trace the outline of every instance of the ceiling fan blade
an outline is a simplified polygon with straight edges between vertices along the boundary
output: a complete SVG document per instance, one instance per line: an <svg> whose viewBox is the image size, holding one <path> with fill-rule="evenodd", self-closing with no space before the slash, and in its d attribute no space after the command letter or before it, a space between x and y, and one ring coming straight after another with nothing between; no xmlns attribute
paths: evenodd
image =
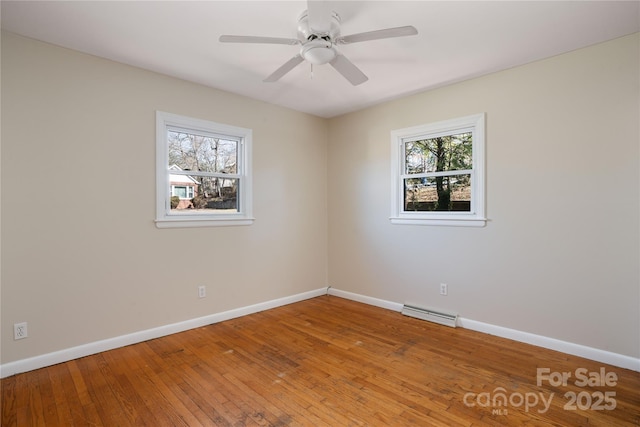
<svg viewBox="0 0 640 427"><path fill-rule="evenodd" d="M288 38L267 37L253 36L248 36L226 35L221 35L219 39L220 42L231 43L252 43L275 44L294 45L302 43L299 39Z"/></svg>
<svg viewBox="0 0 640 427"><path fill-rule="evenodd" d="M312 34L329 34L331 27L331 18L332 12L327 1L310 0L307 2L308 6L307 13L309 26Z"/></svg>
<svg viewBox="0 0 640 427"><path fill-rule="evenodd" d="M303 62L303 57L299 54L292 58L280 67L269 76L262 81L265 82L275 82L277 81L294 68L302 62Z"/></svg>
<svg viewBox="0 0 640 427"><path fill-rule="evenodd" d="M336 39L336 43L343 44L347 44L360 42L381 39L409 36L419 34L416 28L412 26L399 27L391 28L360 33L339 37Z"/></svg>
<svg viewBox="0 0 640 427"><path fill-rule="evenodd" d="M334 68L354 86L358 85L367 81L368 77L357 67L342 54L338 54L330 63Z"/></svg>

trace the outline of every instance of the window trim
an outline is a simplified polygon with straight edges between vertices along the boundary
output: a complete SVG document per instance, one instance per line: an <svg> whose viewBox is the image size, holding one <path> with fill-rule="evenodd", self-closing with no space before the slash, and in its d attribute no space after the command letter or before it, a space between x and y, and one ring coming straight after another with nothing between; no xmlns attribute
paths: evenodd
<svg viewBox="0 0 640 427"><path fill-rule="evenodd" d="M252 211L252 129L243 128L179 115L160 111L156 111L156 216L155 223L158 228L201 227L251 225L254 221ZM227 136L231 139L238 141L238 172L230 177L238 179L238 204L239 212L230 213L192 214L182 213L178 215L170 213L170 197L171 193L170 172L168 161L168 150L167 131L171 128L178 128L183 129L187 132L194 132L205 135L218 136Z"/></svg>
<svg viewBox="0 0 640 427"><path fill-rule="evenodd" d="M391 131L391 213L390 220L392 224L482 227L486 225L485 204L485 114L481 113L468 116ZM451 135L463 132L472 132L472 142L471 197L471 212L446 212L404 211L404 205L403 171L404 145L407 142L447 135ZM446 175L453 175L447 171Z"/></svg>

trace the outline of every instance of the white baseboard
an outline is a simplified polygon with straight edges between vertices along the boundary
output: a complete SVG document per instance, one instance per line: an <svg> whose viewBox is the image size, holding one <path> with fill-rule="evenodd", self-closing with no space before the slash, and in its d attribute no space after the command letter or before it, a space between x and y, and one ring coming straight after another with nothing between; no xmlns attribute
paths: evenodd
<svg viewBox="0 0 640 427"><path fill-rule="evenodd" d="M459 318L461 327L533 345L596 361L631 370L640 372L640 359L574 343L564 341L548 337L520 331L468 319L463 318Z"/></svg>
<svg viewBox="0 0 640 427"><path fill-rule="evenodd" d="M497 336L569 354L627 369L640 372L640 359L607 351L543 336L459 317L458 321L460 327ZM328 289L328 294L399 312L402 310L403 304L384 300L331 288Z"/></svg>
<svg viewBox="0 0 640 427"><path fill-rule="evenodd" d="M33 370L109 350L184 331L274 308L327 294L327 288L321 288L315 290L235 309L213 314L206 316L112 338L94 342L58 351L0 365L0 379L16 374Z"/></svg>
<svg viewBox="0 0 640 427"><path fill-rule="evenodd" d="M402 310L403 304L375 298L340 290L330 287L329 286L327 293L330 295L336 296L355 301L399 312Z"/></svg>
<svg viewBox="0 0 640 427"><path fill-rule="evenodd" d="M75 347L0 365L0 379L19 373L25 372L109 350L188 330L297 302L327 294L340 297L399 312L402 310L403 304L380 299L340 290L329 287L277 299L189 320L82 345ZM457 318L461 327L534 345L640 372L640 359L564 341L463 318Z"/></svg>

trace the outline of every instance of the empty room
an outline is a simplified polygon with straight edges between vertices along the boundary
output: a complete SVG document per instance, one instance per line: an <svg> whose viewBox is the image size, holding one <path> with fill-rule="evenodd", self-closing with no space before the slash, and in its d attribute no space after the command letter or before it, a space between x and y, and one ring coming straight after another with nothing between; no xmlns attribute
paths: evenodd
<svg viewBox="0 0 640 427"><path fill-rule="evenodd" d="M100 1L1 1L0 120L0 399L1 426L640 426L640 2L636 1Z"/></svg>

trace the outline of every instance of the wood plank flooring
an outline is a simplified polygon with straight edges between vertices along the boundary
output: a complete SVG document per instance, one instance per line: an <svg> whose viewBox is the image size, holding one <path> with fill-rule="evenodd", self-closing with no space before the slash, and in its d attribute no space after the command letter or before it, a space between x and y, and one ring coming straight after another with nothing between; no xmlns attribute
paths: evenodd
<svg viewBox="0 0 640 427"><path fill-rule="evenodd" d="M398 313L331 296L324 296L271 310L110 351L2 379L2 426L155 426L491 426L499 425L570 426L640 426L640 373L459 328L454 329L407 317ZM548 368L547 376L537 385L537 368ZM565 385L558 381L564 371L571 374ZM595 384L603 369L608 382ZM590 385L582 385L583 376L591 380Z"/></svg>

